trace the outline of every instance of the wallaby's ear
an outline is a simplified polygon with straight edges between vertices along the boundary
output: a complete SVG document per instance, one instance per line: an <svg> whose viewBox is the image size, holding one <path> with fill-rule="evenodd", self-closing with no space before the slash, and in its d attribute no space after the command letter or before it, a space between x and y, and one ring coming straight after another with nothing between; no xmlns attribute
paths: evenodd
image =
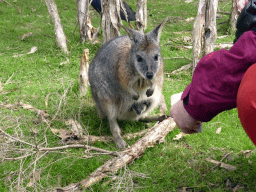
<svg viewBox="0 0 256 192"><path fill-rule="evenodd" d="M159 42L162 29L163 29L163 27L167 20L169 20L168 16L167 18L162 21L156 28L147 33L148 36L152 37L158 42Z"/></svg>
<svg viewBox="0 0 256 192"><path fill-rule="evenodd" d="M137 40L141 39L141 38L144 34L141 33L137 31L126 27L120 24L119 24L126 32L131 40L132 41L134 41L136 43Z"/></svg>

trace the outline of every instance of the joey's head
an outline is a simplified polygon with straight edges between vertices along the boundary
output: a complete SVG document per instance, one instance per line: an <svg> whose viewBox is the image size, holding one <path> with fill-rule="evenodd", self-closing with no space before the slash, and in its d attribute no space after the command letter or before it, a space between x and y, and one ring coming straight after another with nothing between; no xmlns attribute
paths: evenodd
<svg viewBox="0 0 256 192"><path fill-rule="evenodd" d="M154 29L146 34L141 33L141 32L130 29L123 26L122 26L126 31L131 41L131 50L130 61L131 63L139 74L144 78L149 80L153 79L156 75L159 69L161 64L161 60L160 47L159 42L162 29L164 24L167 20L167 17L165 20Z"/></svg>

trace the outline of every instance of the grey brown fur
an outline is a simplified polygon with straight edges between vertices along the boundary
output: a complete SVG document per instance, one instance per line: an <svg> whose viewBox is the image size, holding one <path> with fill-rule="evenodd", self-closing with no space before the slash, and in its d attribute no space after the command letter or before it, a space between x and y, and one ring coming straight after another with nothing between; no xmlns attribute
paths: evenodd
<svg viewBox="0 0 256 192"><path fill-rule="evenodd" d="M129 36L122 36L114 39L104 44L99 50L96 56L89 67L89 78L92 94L96 104L99 116L102 118L106 117L108 119L111 131L115 141L116 145L119 149L123 149L127 146L121 136L121 132L116 119L125 120L138 120L147 116L147 114L162 103L164 102L162 93L163 79L163 62L160 53L159 39L162 28L167 19L166 19L153 30L145 34L139 32L122 26L126 31Z"/></svg>

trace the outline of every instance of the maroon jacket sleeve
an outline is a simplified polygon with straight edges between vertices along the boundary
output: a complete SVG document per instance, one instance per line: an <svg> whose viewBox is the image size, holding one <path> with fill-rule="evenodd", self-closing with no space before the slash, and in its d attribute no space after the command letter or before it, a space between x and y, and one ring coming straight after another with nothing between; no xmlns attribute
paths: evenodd
<svg viewBox="0 0 256 192"><path fill-rule="evenodd" d="M242 78L246 71L252 64L256 63L256 32L248 31L243 34L229 51L224 49L223 49L210 53L202 58L195 69L191 82L184 91L181 99L184 101L184 106L188 113L195 119L205 122L209 121L219 113L236 107L237 92Z"/></svg>

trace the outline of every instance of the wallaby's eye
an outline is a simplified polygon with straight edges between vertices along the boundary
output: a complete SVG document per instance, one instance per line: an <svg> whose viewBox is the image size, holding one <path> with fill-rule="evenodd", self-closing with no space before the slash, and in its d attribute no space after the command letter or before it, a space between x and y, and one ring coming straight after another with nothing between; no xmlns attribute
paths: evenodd
<svg viewBox="0 0 256 192"><path fill-rule="evenodd" d="M158 59L158 55L155 55L154 58L155 61L159 60Z"/></svg>
<svg viewBox="0 0 256 192"><path fill-rule="evenodd" d="M138 62L142 62L143 60L143 58L141 56L137 55L137 60Z"/></svg>

